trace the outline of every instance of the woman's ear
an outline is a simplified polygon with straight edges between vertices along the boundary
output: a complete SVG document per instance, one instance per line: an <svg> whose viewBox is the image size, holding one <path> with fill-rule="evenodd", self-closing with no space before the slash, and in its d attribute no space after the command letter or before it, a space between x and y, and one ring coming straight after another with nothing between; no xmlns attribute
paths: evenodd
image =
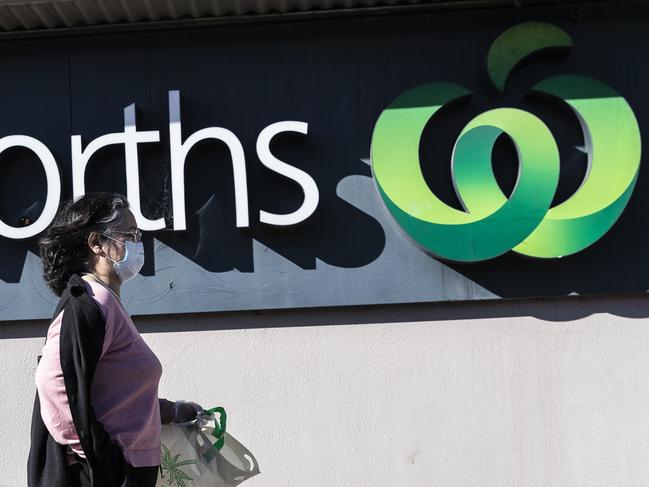
<svg viewBox="0 0 649 487"><path fill-rule="evenodd" d="M96 232L90 232L87 241L88 245L91 250L95 255L99 255L103 253L103 248L102 250L100 235Z"/></svg>

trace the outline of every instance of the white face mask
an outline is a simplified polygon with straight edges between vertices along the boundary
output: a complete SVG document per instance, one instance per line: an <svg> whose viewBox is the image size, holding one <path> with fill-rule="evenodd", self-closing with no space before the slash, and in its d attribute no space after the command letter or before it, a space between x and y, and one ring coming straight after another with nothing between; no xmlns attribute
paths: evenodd
<svg viewBox="0 0 649 487"><path fill-rule="evenodd" d="M123 283L137 275L143 266L145 257L143 243L141 242L136 243L131 241L121 241L106 235L107 238L123 244L125 248L124 257L119 261L114 260L107 256L105 257L112 261L115 270L122 283Z"/></svg>

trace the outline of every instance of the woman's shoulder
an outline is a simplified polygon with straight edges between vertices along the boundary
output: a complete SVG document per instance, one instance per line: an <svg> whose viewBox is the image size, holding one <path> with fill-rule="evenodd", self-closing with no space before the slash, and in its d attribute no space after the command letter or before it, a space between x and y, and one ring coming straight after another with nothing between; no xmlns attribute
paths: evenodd
<svg viewBox="0 0 649 487"><path fill-rule="evenodd" d="M109 289L92 278L82 278L88 296L96 303L104 318L106 338L107 345L120 336L129 335L131 328L135 328L130 317L116 295Z"/></svg>
<svg viewBox="0 0 649 487"><path fill-rule="evenodd" d="M95 329L104 331L105 326L109 319L108 312L108 308L99 301L95 296L94 290L87 284L86 280L75 274L69 279L67 287L61 295L59 303L55 312L54 319L58 316L62 316L64 322L68 322L71 320L75 322L83 322L86 329Z"/></svg>

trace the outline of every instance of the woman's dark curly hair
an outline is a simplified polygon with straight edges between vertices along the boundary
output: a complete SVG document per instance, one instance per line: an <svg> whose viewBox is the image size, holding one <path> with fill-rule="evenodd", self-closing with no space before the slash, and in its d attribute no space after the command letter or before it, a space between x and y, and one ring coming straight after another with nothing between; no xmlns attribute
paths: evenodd
<svg viewBox="0 0 649 487"><path fill-rule="evenodd" d="M43 275L46 282L56 295L60 296L67 286L69 278L73 275L89 271L91 252L87 242L88 237L91 232L110 235L121 220L123 210L130 208L126 197L119 193L97 192L87 194L75 200L69 200L61 206L54 220L39 241L40 254L43 265Z"/></svg>

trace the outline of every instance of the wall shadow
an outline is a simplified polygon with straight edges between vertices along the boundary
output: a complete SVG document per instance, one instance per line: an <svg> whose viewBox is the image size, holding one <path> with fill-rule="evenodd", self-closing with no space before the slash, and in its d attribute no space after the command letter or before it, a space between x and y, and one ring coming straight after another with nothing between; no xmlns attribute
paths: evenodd
<svg viewBox="0 0 649 487"><path fill-rule="evenodd" d="M448 321L527 317L537 318L549 326L570 326L570 322L598 314L606 314L633 319L649 319L649 300L642 294L622 295L610 295L605 298L598 296L576 296L553 298L479 301L358 306L331 308L309 308L285 310L222 312L186 314L133 316L134 321L141 333L167 333L201 331L348 325L375 325L423 322L438 323ZM3 322L0 332L0 339L17 339L45 337L50 320L31 320L25 321Z"/></svg>

